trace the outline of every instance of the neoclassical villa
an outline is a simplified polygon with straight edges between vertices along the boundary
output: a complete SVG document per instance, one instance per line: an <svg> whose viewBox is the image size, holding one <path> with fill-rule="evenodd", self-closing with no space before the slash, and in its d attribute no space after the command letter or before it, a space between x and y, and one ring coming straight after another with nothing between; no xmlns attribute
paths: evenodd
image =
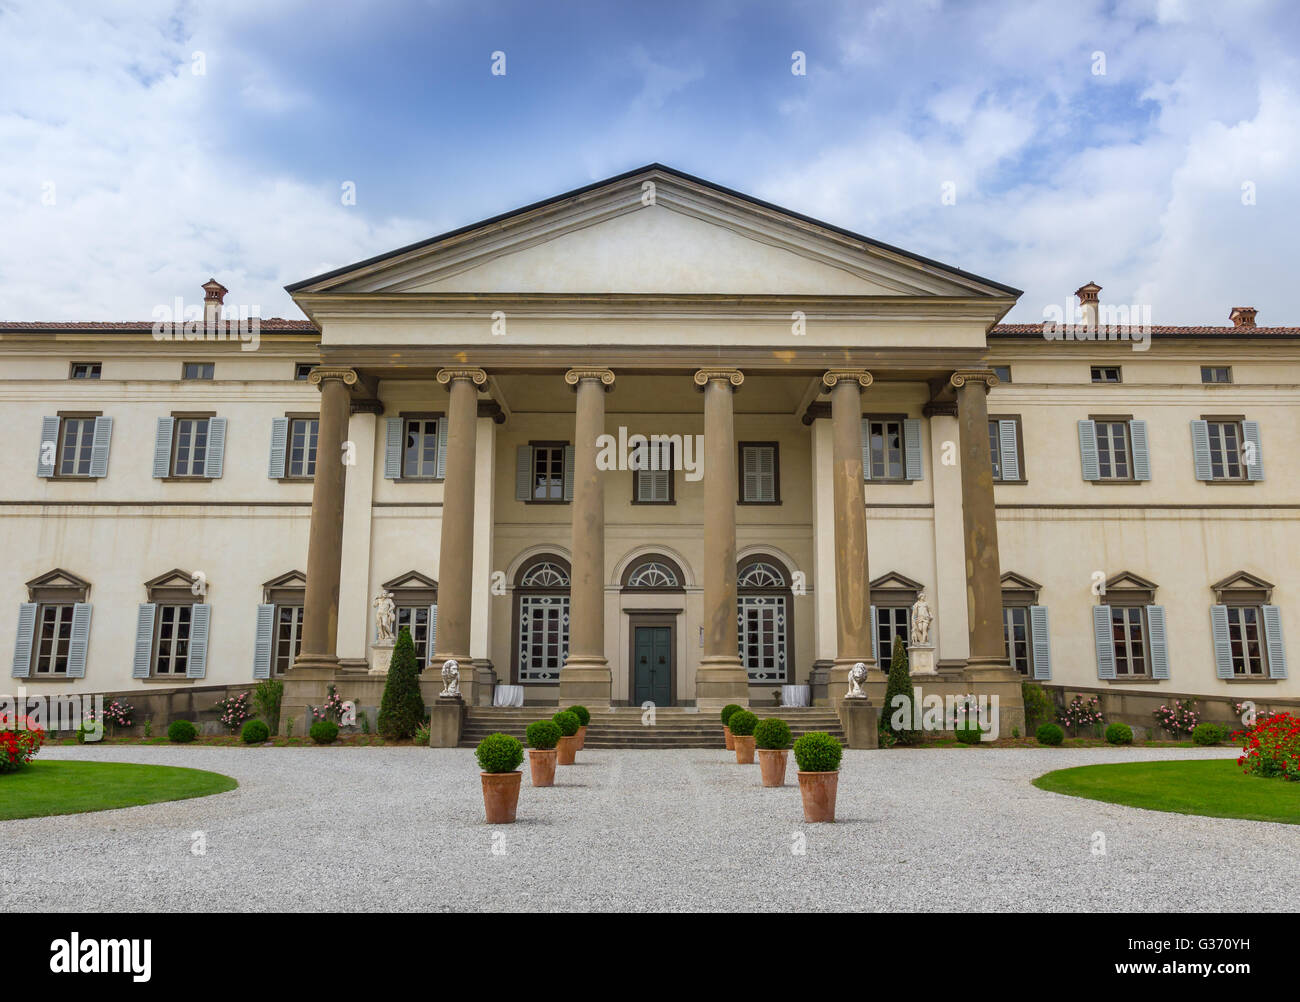
<svg viewBox="0 0 1300 1002"><path fill-rule="evenodd" d="M1015 720L1023 678L1111 698L1298 701L1300 684L1288 677L1286 636L1299 637L1300 451L1300 328L1256 327L1254 309L1237 307L1223 326L1110 328L1100 287L1082 286L1061 330L1000 324L1019 291L655 164L290 286L307 320L262 320L256 338L217 335L201 320L161 340L155 322L0 323L0 408L9 431L0 480L0 595L8 596L0 639L12 652L12 682L32 692L129 692L285 678L287 713L319 700L328 683L375 703L375 596L392 592L398 628L410 628L432 695L442 662L456 658L467 703L487 706L499 686L521 686L526 703L701 705L771 702L781 685L808 685L815 703L836 705L858 660L878 697L895 635L908 642L908 612L922 591L933 614L934 668L916 683L939 691L997 693ZM204 285L208 321L231 309L223 285Z"/></svg>

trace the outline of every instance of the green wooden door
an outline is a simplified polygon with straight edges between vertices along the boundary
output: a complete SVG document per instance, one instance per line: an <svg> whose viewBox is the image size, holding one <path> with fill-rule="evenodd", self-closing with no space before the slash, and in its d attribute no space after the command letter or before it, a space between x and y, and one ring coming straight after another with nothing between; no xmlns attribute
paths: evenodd
<svg viewBox="0 0 1300 1002"><path fill-rule="evenodd" d="M671 646L671 631L669 627L654 627L636 626L634 630L634 705L640 706L648 701L657 706L667 706L671 704L671 674L673 669Z"/></svg>

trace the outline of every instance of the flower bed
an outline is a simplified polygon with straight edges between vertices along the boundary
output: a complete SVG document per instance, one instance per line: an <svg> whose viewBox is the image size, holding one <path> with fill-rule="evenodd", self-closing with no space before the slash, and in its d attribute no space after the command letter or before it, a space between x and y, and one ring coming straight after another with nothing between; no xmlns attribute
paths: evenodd
<svg viewBox="0 0 1300 1002"><path fill-rule="evenodd" d="M1293 781L1300 781L1300 718L1284 712L1279 712L1268 717L1259 719L1252 730L1234 732L1233 738L1243 740L1243 753L1237 760L1245 773L1266 778L1282 776Z"/></svg>
<svg viewBox="0 0 1300 1002"><path fill-rule="evenodd" d="M44 743L45 735L44 729L38 726L33 726L27 717L17 717L16 722L5 715L0 715L0 773L16 771L29 763Z"/></svg>

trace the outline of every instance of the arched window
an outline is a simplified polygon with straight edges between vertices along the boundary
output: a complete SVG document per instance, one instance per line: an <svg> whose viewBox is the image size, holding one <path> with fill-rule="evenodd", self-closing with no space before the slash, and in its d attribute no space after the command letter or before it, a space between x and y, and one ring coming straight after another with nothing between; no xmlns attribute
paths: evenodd
<svg viewBox="0 0 1300 1002"><path fill-rule="evenodd" d="M768 558L754 557L742 562L737 570L739 655L752 683L783 683L789 681L789 644L792 597L785 573L780 563Z"/></svg>
<svg viewBox="0 0 1300 1002"><path fill-rule="evenodd" d="M662 555L654 554L638 558L631 563L625 572L622 581L622 587L626 590L633 589L659 591L680 591L684 588L685 577L676 562Z"/></svg>
<svg viewBox="0 0 1300 1002"><path fill-rule="evenodd" d="M557 556L541 556L523 565L517 577L515 589L516 679L518 683L558 683L560 670L567 658L569 645L569 601L570 573L568 563Z"/></svg>

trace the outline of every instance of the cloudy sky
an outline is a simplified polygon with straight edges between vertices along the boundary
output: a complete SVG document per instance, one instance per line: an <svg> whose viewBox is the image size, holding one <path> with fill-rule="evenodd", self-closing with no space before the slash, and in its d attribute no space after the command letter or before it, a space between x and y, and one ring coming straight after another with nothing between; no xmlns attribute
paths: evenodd
<svg viewBox="0 0 1300 1002"><path fill-rule="evenodd" d="M300 316L283 285L655 160L1027 291L1009 319L1032 323L1089 279L1103 285L1103 301L1151 304L1154 323L1225 323L1230 305L1256 305L1260 324L1300 324L1295 274L1300 206L1300 8L1294 0L1083 0L1036 2L662 0L650 6L608 1L224 0L220 2L0 0L0 320L148 319L155 304L201 297L198 286L212 274L265 316ZM492 74L493 52L505 52L505 75ZM806 74L792 73L794 52L805 53ZM346 183L355 185L356 205L342 204Z"/></svg>

